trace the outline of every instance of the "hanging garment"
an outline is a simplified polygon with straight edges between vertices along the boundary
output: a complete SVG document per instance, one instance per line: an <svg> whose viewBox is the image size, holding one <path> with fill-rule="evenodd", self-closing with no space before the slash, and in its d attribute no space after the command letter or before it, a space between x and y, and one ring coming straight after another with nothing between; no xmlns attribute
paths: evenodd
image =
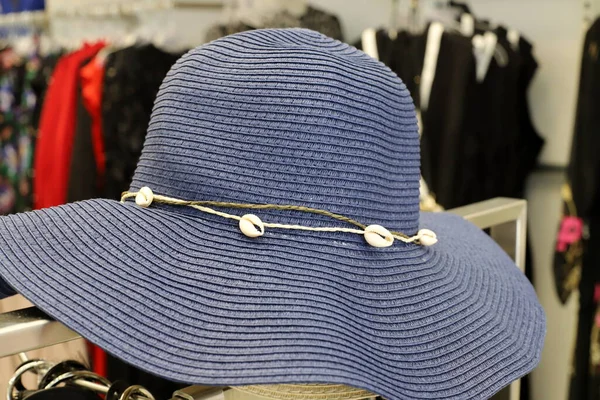
<svg viewBox="0 0 600 400"><path fill-rule="evenodd" d="M444 32L441 39L435 76L431 89L427 110L423 111L423 132L421 140L422 170L423 175L436 197L436 201L445 208L451 208L466 204L459 197L461 183L467 179L467 175L474 172L461 167L465 161L464 152L469 150L466 146L464 135L465 126L467 115L466 103L456 99L465 99L474 76L474 62L470 40L460 35Z"/></svg>
<svg viewBox="0 0 600 400"><path fill-rule="evenodd" d="M38 130L42 110L47 90L54 70L58 61L62 55L61 53L46 55L40 59L40 67L32 78L31 86L35 96L36 96L36 103L34 107L32 119L32 125Z"/></svg>
<svg viewBox="0 0 600 400"><path fill-rule="evenodd" d="M532 45L520 35L516 45L512 42L508 30L503 27L499 27L494 31L497 35L497 44L507 56L506 60L495 59L491 64L488 79L493 80L496 102L492 103L494 120L488 126L492 124L499 128L499 133L484 147L484 151L488 153L485 163L488 176L492 177L490 181L494 183L485 188L484 198L502 196L523 198L527 178L536 166L544 141L539 135L531 119L527 95L528 90L538 65L532 53Z"/></svg>
<svg viewBox="0 0 600 400"><path fill-rule="evenodd" d="M583 233L584 237L581 276L579 283L579 306L577 333L577 341L574 358L573 374L571 379L569 400L597 400L600 396L600 361L599 322L595 318L600 300L600 222L600 209L597 204L600 194L600 160L597 155L600 150L600 140L597 133L600 129L600 119L597 110L597 105L600 100L600 63L598 56L600 41L600 18L592 24L586 35L582 56L581 73L575 127L570 164L568 168L568 179L571 185L572 197L578 216L584 222ZM561 280L561 274L554 277ZM562 266L555 266L555 271Z"/></svg>
<svg viewBox="0 0 600 400"><path fill-rule="evenodd" d="M511 48L505 36L497 35L496 47L501 49L507 56L506 61L494 56L491 62L485 80L480 87L482 114L469 116L476 121L476 132L479 136L480 150L478 168L480 175L481 182L478 186L481 190L479 198L473 198L472 202L503 196L515 196L512 190L522 179L516 177L520 162L518 155L515 150L515 145L521 135L517 111L518 85L519 75L521 68L521 56Z"/></svg>
<svg viewBox="0 0 600 400"><path fill-rule="evenodd" d="M600 44L600 18L592 24L586 35L582 60L575 128L572 147L571 160L568 170L568 176L573 192L573 198L579 214L584 220L589 218L593 205L597 203L598 186L600 182L600 158L598 154L600 147L600 135L596 134L600 131L600 115L597 111L597 106L600 99L600 62L599 58Z"/></svg>
<svg viewBox="0 0 600 400"><path fill-rule="evenodd" d="M423 67L423 61L425 53L426 41L426 35L420 34L414 34L404 31L397 32L395 38L391 38L388 31L381 29L374 32L374 37L377 55L377 59L382 62L398 75L403 81L410 93L417 108L419 107L419 87L420 77ZM354 44L355 47L366 52L366 44L362 39Z"/></svg>
<svg viewBox="0 0 600 400"><path fill-rule="evenodd" d="M102 97L104 77L104 63L96 55L81 68L77 94L77 118L70 173L68 200L70 202L88 199L101 196L105 171L104 141L102 127Z"/></svg>
<svg viewBox="0 0 600 400"><path fill-rule="evenodd" d="M104 142L102 123L102 98L104 82L104 73L105 75L104 62L95 56L81 71L82 101L91 118L91 135L92 145L97 174L99 178L97 184L98 188L102 186L106 167L105 163Z"/></svg>
<svg viewBox="0 0 600 400"><path fill-rule="evenodd" d="M71 162L68 172L67 202L72 202L90 199L99 196L98 185L98 180L92 138L92 118L85 106L82 91L82 81L78 79L76 85L76 119L70 158ZM81 65L86 65L91 59L86 59ZM81 75L81 69L77 72Z"/></svg>
<svg viewBox="0 0 600 400"><path fill-rule="evenodd" d="M40 59L35 53L23 60L19 58L10 50L6 50L0 56L6 69L1 72L0 79L0 215L17 212L32 210L32 177L33 151L35 143L36 131L33 119L33 113L37 103L37 99L32 87L32 83L40 68Z"/></svg>
<svg viewBox="0 0 600 400"><path fill-rule="evenodd" d="M515 193L517 197L524 197L526 181L537 165L539 157L545 141L540 135L533 123L528 98L528 92L534 76L538 68L538 63L533 54L533 45L520 34L517 49L521 59L521 66L519 74L517 91L517 113L519 128L519 134L517 138L516 147L519 162L517 171L514 180L515 185L511 192ZM510 40L510 35L511 31L508 31L506 37Z"/></svg>
<svg viewBox="0 0 600 400"><path fill-rule="evenodd" d="M569 185L565 183L561 189L561 194L563 205L559 229L557 235L555 246L554 263L554 272L555 284L558 296L563 305L565 304L572 292L578 289L580 282L583 261L582 258L584 251L584 244L588 236L584 221L578 214L573 198L571 189Z"/></svg>
<svg viewBox="0 0 600 400"><path fill-rule="evenodd" d="M91 45L86 45L81 49L65 56L58 62L47 93L41 117L38 140L36 147L34 164L35 174L33 182L34 190L34 205L36 209L64 204L67 200L69 176L76 124L77 106L77 87L79 79L79 71L83 62L96 54L104 46L104 42Z"/></svg>
<svg viewBox="0 0 600 400"><path fill-rule="evenodd" d="M457 180L462 161L461 154L463 146L462 132L466 116L465 103L456 99L464 99L474 72L474 63L470 39L444 31L439 39L437 57L434 63L435 70L428 98L427 110L422 110L422 135L421 139L422 173L437 202L445 208L461 205L457 198ZM403 31L398 32L396 38L392 39L385 30L378 30L375 35L379 58L402 79L413 98L418 109L421 105L420 92L425 55L429 46L428 35L432 28L430 25L423 34L413 34ZM360 49L364 45L360 42L354 45Z"/></svg>
<svg viewBox="0 0 600 400"><path fill-rule="evenodd" d="M105 150L106 170L103 197L111 199L119 199L122 192L128 189L140 155L155 98L161 83L169 69L180 55L167 53L151 45L129 47L109 54L105 61L104 87L102 101L102 115Z"/></svg>

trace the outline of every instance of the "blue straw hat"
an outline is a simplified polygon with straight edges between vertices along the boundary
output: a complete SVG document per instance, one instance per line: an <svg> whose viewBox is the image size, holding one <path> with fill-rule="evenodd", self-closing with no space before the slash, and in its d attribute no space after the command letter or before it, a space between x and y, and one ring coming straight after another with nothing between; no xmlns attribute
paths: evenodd
<svg viewBox="0 0 600 400"><path fill-rule="evenodd" d="M172 67L158 94L144 147L130 190L122 201L94 200L0 218L0 274L11 287L49 314L116 356L156 375L182 382L212 385L246 385L292 383L324 383L350 385L393 399L484 399L528 372L538 364L545 332L545 316L531 285L511 260L485 233L456 215L419 213L420 150L414 106L406 87L388 68L352 47L310 30L256 30L227 37L190 51ZM12 289L0 284L0 292L7 296Z"/></svg>

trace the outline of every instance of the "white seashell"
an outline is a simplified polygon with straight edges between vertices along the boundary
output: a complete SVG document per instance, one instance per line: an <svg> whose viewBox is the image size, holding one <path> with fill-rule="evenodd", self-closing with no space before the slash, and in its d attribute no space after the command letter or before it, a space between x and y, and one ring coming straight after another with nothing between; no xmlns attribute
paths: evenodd
<svg viewBox="0 0 600 400"><path fill-rule="evenodd" d="M378 225L368 225L364 230L364 235L365 239L371 246L378 247L388 247L392 245L394 241L394 238L390 231L382 226Z"/></svg>
<svg viewBox="0 0 600 400"><path fill-rule="evenodd" d="M261 236L264 234L264 227L263 223L259 217L253 214L247 214L242 216L239 222L239 227L243 234L249 237L253 238Z"/></svg>
<svg viewBox="0 0 600 400"><path fill-rule="evenodd" d="M137 205L145 208L151 205L153 201L154 197L152 190L148 187L142 187L138 192L135 198L136 203Z"/></svg>
<svg viewBox="0 0 600 400"><path fill-rule="evenodd" d="M418 232L417 236L419 239L419 243L424 246L431 246L437 243L437 235L432 231L428 229L422 229Z"/></svg>

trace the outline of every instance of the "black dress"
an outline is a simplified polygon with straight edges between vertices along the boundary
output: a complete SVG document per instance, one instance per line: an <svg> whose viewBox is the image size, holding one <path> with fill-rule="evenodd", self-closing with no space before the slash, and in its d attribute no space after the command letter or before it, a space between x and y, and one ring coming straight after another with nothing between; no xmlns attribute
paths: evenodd
<svg viewBox="0 0 600 400"><path fill-rule="evenodd" d="M435 195L437 202L447 209L461 205L460 192L457 188L457 180L465 179L460 174L472 171L463 165L465 140L463 133L466 121L466 104L463 100L467 95L474 72L474 62L470 39L456 34L444 32L441 39L434 81L432 85L428 107L422 114L423 128L421 142L421 164L422 174L430 189ZM401 30L393 40L385 30L377 30L376 37L379 60L384 63L402 79L410 92L417 108L420 109L420 86L427 41L428 28L423 34L415 34ZM362 49L362 43L358 42L355 47Z"/></svg>
<svg viewBox="0 0 600 400"><path fill-rule="evenodd" d="M431 90L428 108L423 113L423 131L421 140L422 174L436 197L436 201L445 208L453 208L470 203L467 195L476 183L474 172L469 163L479 150L478 143L470 141L465 134L469 116L469 112L467 99L473 84L475 63L470 39L457 34L444 32L441 40L435 76Z"/></svg>
<svg viewBox="0 0 600 400"><path fill-rule="evenodd" d="M111 199L120 199L122 192L128 190L132 178L142 149L148 126L154 101L160 85L166 74L180 55L167 53L151 45L124 48L109 54L105 61L104 90L102 100L102 113L106 166L105 188L102 196Z"/></svg>
<svg viewBox="0 0 600 400"><path fill-rule="evenodd" d="M92 119L84 105L82 95L81 84L78 79L76 106L76 120L70 169L69 172L69 181L67 195L67 201L72 202L90 199L100 197L95 160L92 141ZM79 65L82 67L88 63L91 59L87 59Z"/></svg>

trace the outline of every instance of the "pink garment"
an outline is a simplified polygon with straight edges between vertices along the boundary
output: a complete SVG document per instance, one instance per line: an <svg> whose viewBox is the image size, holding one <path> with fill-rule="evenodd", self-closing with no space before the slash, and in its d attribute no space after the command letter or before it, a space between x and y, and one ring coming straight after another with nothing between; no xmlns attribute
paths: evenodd
<svg viewBox="0 0 600 400"><path fill-rule="evenodd" d="M562 220L556 243L556 250L560 252L566 251L568 246L578 241L582 238L583 228L583 222L581 218L570 216L565 216Z"/></svg>

